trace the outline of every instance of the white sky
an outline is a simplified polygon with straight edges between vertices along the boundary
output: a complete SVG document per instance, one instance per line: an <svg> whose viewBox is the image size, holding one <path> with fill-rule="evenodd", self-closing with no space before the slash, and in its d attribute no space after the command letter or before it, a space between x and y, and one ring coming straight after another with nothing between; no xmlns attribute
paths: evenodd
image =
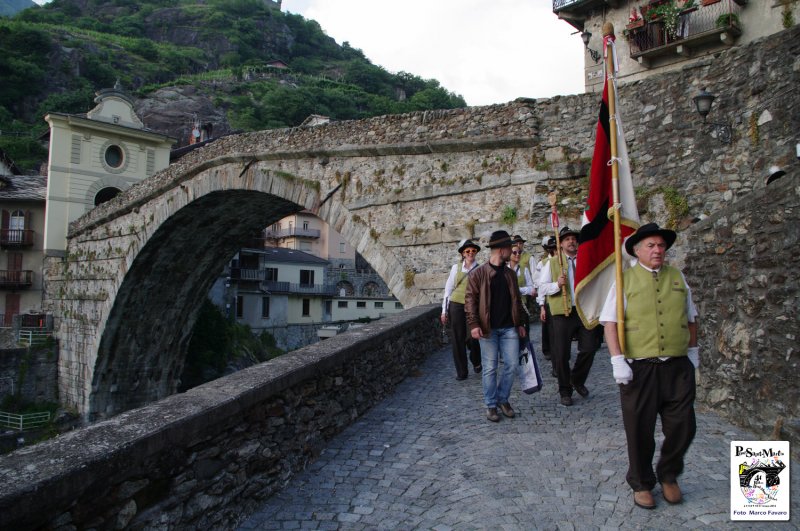
<svg viewBox="0 0 800 531"><path fill-rule="evenodd" d="M507 102L519 97L537 98L583 93L583 42L570 25L553 14L551 0L415 0L393 1L359 0L283 0L282 9L317 21L325 32L339 43L348 41L351 46L362 50L369 60L391 72L405 71L427 79L437 79L446 90L462 95L470 106Z"/></svg>
<svg viewBox="0 0 800 531"><path fill-rule="evenodd" d="M281 9L317 21L325 32L340 44L345 41L362 51L371 62L393 72L405 71L426 79L436 79L448 90L464 97L469 105L484 105L507 102L519 97L542 98L583 92L583 43L571 26L552 13L552 0L283 0ZM50 0L35 0L41 4Z"/></svg>

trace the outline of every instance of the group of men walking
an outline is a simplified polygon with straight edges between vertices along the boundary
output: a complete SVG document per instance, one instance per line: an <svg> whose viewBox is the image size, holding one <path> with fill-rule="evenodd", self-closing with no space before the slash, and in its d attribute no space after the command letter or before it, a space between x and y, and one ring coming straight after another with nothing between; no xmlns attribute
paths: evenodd
<svg viewBox="0 0 800 531"><path fill-rule="evenodd" d="M676 233L652 223L641 226L626 242L625 249L637 261L623 273L624 328L618 328L616 285L612 287L600 317L601 326L589 330L582 322L576 308L575 279L579 232L564 227L559 233L560 249L547 237L541 244L548 254L532 268L530 255L523 256L524 239L501 230L492 233L487 244L490 252L489 260L481 265L473 264L463 274L464 290L462 310L466 337L460 341L475 340L479 346L479 363L486 417L493 422L516 416L509 399L517 368L521 341L527 341L535 296L542 325L542 351L552 361L553 375L557 378L560 405L573 406L573 391L585 398L590 395L586 382L604 333L610 354L614 379L619 386L623 420L628 448L629 466L626 478L634 492L633 501L638 506L649 509L656 505L652 492L658 482L667 503L680 503L684 498L676 480L683 469L684 456L695 434L694 398L695 394L694 369L699 366L696 326L697 313L687 284L681 272L664 263L665 253L675 243ZM655 472L651 463L655 452L654 431L658 415L661 419L664 440ZM457 358L466 366L466 353L458 354L454 351L459 380L464 375ZM577 357L571 366L571 343L577 339ZM477 254L481 247L470 241Z"/></svg>

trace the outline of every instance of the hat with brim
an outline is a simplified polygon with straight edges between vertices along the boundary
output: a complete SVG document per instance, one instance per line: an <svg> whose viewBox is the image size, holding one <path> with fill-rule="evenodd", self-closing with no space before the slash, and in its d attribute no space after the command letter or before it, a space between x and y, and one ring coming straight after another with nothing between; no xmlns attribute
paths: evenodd
<svg viewBox="0 0 800 531"><path fill-rule="evenodd" d="M523 243L523 244L527 241L524 239L519 235L514 235L512 240L514 244Z"/></svg>
<svg viewBox="0 0 800 531"><path fill-rule="evenodd" d="M503 230L499 230L492 233L488 242L487 247L492 248L490 249L496 248L511 247L513 243L511 236L507 232Z"/></svg>
<svg viewBox="0 0 800 531"><path fill-rule="evenodd" d="M676 232L668 229L662 229L655 223L649 223L639 227L636 232L629 237L625 242L625 248L629 255L634 256L634 246L642 240L651 236L660 236L664 238L668 249L673 245L677 237Z"/></svg>
<svg viewBox="0 0 800 531"><path fill-rule="evenodd" d="M571 230L568 226L564 226L560 231L558 236L562 239L568 236L573 236L577 238L579 237L579 231Z"/></svg>
<svg viewBox="0 0 800 531"><path fill-rule="evenodd" d="M556 241L555 236L550 236L546 238L546 245L543 241L543 247L546 249L555 249L556 245Z"/></svg>
<svg viewBox="0 0 800 531"><path fill-rule="evenodd" d="M470 239L466 239L461 241L457 253L461 254L468 248L475 248L476 251L480 251L481 247Z"/></svg>

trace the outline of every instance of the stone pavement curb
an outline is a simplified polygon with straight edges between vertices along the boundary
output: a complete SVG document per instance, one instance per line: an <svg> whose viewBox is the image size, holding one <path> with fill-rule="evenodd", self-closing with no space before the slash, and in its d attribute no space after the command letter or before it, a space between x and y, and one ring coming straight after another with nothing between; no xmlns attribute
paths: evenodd
<svg viewBox="0 0 800 531"><path fill-rule="evenodd" d="M330 442L319 458L239 526L239 530L306 529L362 529L366 530L429 529L438 531L487 528L513 530L544 529L799 529L791 522L730 522L729 449L731 440L756 440L764 438L734 426L714 414L698 410L698 432L687 456L686 470L679 480L686 500L678 506L664 502L658 486L654 492L658 507L650 511L635 507L625 478L627 455L618 394L605 347L598 352L587 385L591 393L585 400L576 394L574 407L561 407L555 379L550 376L549 363L538 354L545 384L541 392L529 396L520 392L516 381L510 400L518 416L495 423L486 420L479 375L471 374L466 381L456 381L449 348L433 353L422 366L420 376L407 378L390 396ZM800 496L800 473L792 472L792 500ZM795 523L800 516L800 504L793 501L790 509ZM538 340L540 328L533 326L533 336Z"/></svg>

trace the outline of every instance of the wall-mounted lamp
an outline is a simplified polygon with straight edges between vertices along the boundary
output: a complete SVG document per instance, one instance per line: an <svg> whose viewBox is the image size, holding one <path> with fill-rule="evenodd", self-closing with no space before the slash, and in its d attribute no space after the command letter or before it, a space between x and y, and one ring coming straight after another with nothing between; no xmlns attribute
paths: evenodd
<svg viewBox="0 0 800 531"><path fill-rule="evenodd" d="M709 113L714 100L717 97L706 91L704 86L698 95L693 98L694 103L697 111L703 118L703 123L711 126L715 137L723 143L730 144L732 137L732 129L729 123L706 122L706 118Z"/></svg>
<svg viewBox="0 0 800 531"><path fill-rule="evenodd" d="M599 52L592 49L588 47L592 34L592 33L584 30L581 34L581 38L590 56L595 63L599 63L602 56Z"/></svg>

